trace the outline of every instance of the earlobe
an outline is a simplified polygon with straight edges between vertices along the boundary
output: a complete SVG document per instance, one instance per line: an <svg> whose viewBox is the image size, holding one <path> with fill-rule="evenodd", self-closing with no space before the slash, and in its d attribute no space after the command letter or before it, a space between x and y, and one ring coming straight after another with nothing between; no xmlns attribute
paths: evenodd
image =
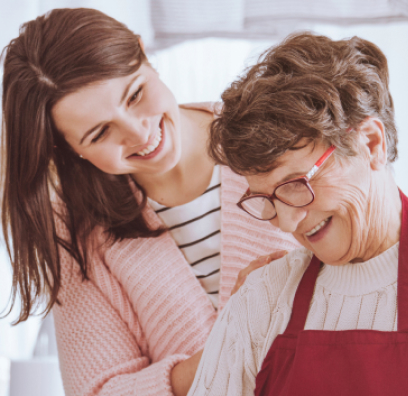
<svg viewBox="0 0 408 396"><path fill-rule="evenodd" d="M381 120L375 117L369 117L364 120L358 129L360 133L360 135L369 155L370 165L373 170L380 170L386 165L387 161L387 146L385 134L385 129L384 125Z"/></svg>

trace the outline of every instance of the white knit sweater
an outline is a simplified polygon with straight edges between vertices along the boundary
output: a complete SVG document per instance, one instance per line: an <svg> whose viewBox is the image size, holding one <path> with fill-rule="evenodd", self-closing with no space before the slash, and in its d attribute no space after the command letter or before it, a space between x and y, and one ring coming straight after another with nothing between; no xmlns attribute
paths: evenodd
<svg viewBox="0 0 408 396"><path fill-rule="evenodd" d="M269 349L277 335L282 334L286 328L290 318L294 296L298 285L312 257L312 253L304 248L290 252L287 256L253 272L236 295L232 297L219 317L208 339L195 379L188 396L208 395L227 396L253 395L256 376ZM363 263L336 266L324 265L318 276L305 328L317 330L337 330L370 329L384 331L397 331L397 299L398 243L382 254Z"/></svg>

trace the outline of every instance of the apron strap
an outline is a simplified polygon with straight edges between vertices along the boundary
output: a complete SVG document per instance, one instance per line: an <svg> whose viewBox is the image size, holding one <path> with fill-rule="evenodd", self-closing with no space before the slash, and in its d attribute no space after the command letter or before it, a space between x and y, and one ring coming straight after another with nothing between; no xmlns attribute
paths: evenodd
<svg viewBox="0 0 408 396"><path fill-rule="evenodd" d="M397 298L398 310L398 331L408 331L408 255L408 198L399 190L402 204L402 216L399 247L398 278Z"/></svg>
<svg viewBox="0 0 408 396"><path fill-rule="evenodd" d="M398 331L408 331L408 198L399 190L402 204L402 216L399 249L397 302L398 306ZM294 299L292 313L287 327L284 334L296 336L300 331L304 330L308 313L313 295L316 281L321 265L320 260L314 255L298 286Z"/></svg>
<svg viewBox="0 0 408 396"><path fill-rule="evenodd" d="M311 261L301 280L294 297L293 307L291 317L287 327L284 333L286 335L291 335L295 336L304 329L310 305L313 295L316 281L321 265L320 260L314 255Z"/></svg>

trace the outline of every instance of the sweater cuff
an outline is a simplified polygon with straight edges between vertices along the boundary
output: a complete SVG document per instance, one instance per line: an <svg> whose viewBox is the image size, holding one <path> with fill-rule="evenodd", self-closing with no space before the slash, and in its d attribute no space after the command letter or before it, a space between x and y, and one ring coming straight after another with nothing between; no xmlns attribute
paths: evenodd
<svg viewBox="0 0 408 396"><path fill-rule="evenodd" d="M178 354L169 356L158 362L151 365L143 370L144 376L144 382L138 384L138 388L135 395L163 396L174 396L171 383L171 371L177 364L189 358L189 356L187 355Z"/></svg>
<svg viewBox="0 0 408 396"><path fill-rule="evenodd" d="M182 361L186 360L190 356L179 354L169 356L160 361L144 367L143 366L148 363L148 359L144 357L143 361L132 362L119 369L116 367L114 371L104 373L100 378L94 379L91 382L88 389L80 393L82 396L122 396L126 395L145 396L174 396L172 389L170 376L173 367ZM79 393L66 391L67 395L79 395Z"/></svg>

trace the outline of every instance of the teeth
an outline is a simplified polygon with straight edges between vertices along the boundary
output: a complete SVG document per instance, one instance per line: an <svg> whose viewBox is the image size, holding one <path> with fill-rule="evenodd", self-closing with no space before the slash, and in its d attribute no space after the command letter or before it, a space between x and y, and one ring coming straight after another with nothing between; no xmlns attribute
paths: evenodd
<svg viewBox="0 0 408 396"><path fill-rule="evenodd" d="M307 236L310 236L315 234L316 233L329 221L330 217L324 220L316 226L310 231L304 234Z"/></svg>
<svg viewBox="0 0 408 396"><path fill-rule="evenodd" d="M153 142L143 150L139 152L135 153L140 156L144 156L149 154L153 152L158 146L160 143L162 139L162 135L161 128L159 128L159 130Z"/></svg>

